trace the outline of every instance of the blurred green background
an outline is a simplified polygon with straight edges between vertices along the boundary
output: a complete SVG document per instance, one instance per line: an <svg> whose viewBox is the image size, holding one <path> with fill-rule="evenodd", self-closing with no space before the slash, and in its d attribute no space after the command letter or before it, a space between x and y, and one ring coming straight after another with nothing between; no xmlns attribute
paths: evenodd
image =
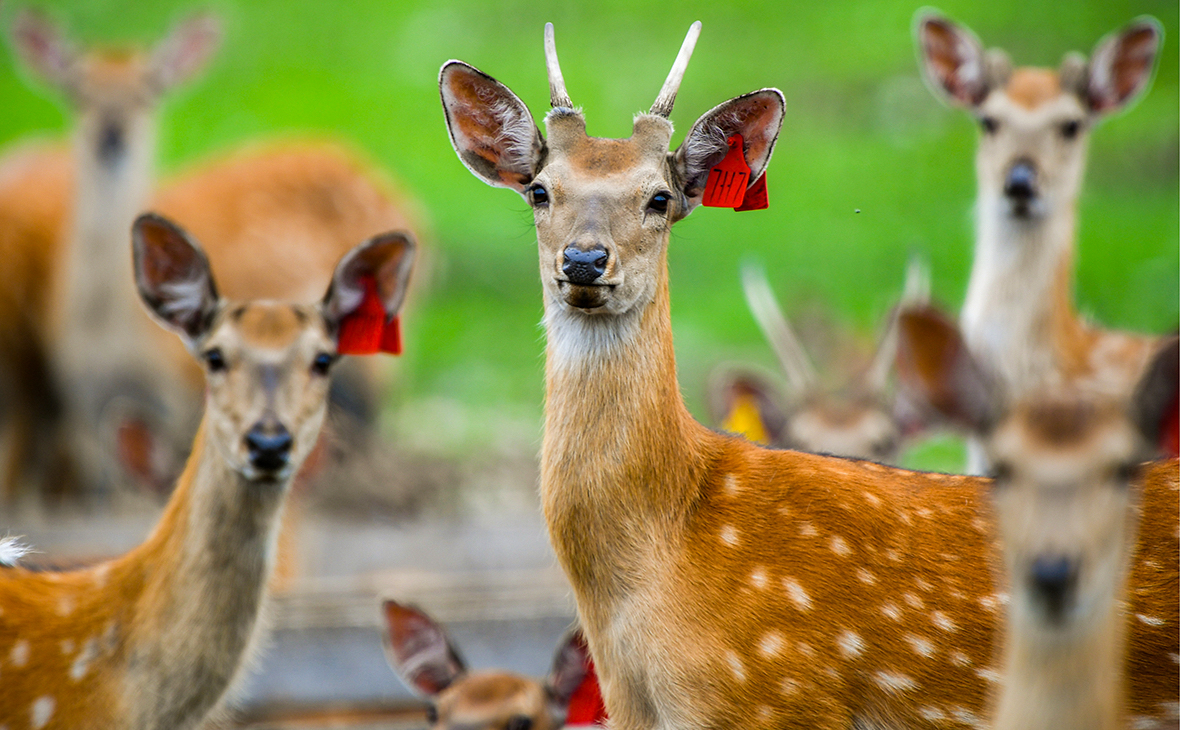
<svg viewBox="0 0 1180 730"><path fill-rule="evenodd" d="M539 443L543 357L540 293L531 213L517 195L480 184L457 161L446 137L436 86L437 70L447 58L464 59L509 85L541 117L549 106L541 40L543 22L553 20L567 87L595 136L628 136L632 114L651 105L691 20L703 20L703 31L672 115L680 140L697 116L729 97L764 86L780 87L787 98L787 117L769 173L771 209L753 214L701 208L674 229L670 259L675 333L682 388L692 410L704 419L703 392L708 371L721 360L745 360L773 367L773 359L747 311L738 282L738 264L749 255L762 259L787 311L818 311L868 344L900 289L906 258L919 252L930 261L935 298L953 309L961 303L971 259L975 125L964 113L941 106L919 79L911 35L915 3L903 1L667 3L644 0L533 3L250 0L243 2L73 0L35 3L65 25L81 43L155 40L190 10L212 7L225 21L224 45L205 76L168 102L161 119L160 168L164 174L249 140L307 134L342 139L368 155L418 197L431 222L434 265L407 322L407 353L397 364L402 385L390 395L388 427L403 442L448 456ZM1101 36L1143 13L1159 17L1167 32L1154 87L1134 109L1101 125L1095 132L1081 206L1077 297L1080 309L1107 325L1162 333L1178 321L1178 7L1176 1L953 0L939 9L974 29L987 44L1006 48L1017 65L1056 65L1068 50L1089 51ZM65 133L70 121L54 96L26 82L6 46L0 70L0 142ZM911 463L955 469L959 458L953 445L910 458ZM18 4L8 1L0 10L6 28Z"/></svg>

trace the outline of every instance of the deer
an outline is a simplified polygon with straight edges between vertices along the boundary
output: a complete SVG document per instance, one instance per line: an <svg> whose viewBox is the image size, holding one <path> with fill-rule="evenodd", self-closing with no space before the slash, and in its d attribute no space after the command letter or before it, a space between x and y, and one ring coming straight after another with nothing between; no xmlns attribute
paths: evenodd
<svg viewBox="0 0 1180 730"><path fill-rule="evenodd" d="M544 430L541 455L541 504L554 552L572 587L579 619L596 665L612 729L766 727L981 726L995 671L994 645L1004 598L987 566L997 555L987 478L915 472L865 461L766 448L705 428L688 413L677 384L667 264L671 227L701 204L709 187L749 180L747 193L761 184L786 110L782 93L769 87L725 101L699 117L676 150L670 150L672 106L701 27L694 23L651 110L635 115L630 139L591 138L564 85L551 24L544 31L551 106L543 136L527 107L508 87L464 61L450 60L440 69L440 92L448 134L459 159L479 180L520 193L534 211L546 335ZM1133 611L1153 618L1128 627L1127 660L1152 672L1129 673L1129 709L1138 716L1163 717L1175 707L1180 674L1177 663L1177 563L1177 471L1174 461L1144 470L1143 505L1167 524L1142 539L1168 555L1147 581L1134 568L1130 589ZM730 154L744 158L748 175L726 174L710 183L711 172Z"/></svg>
<svg viewBox="0 0 1180 730"><path fill-rule="evenodd" d="M970 30L930 11L920 11L916 17L916 41L922 74L935 96L977 118L981 131L975 160L978 186L974 259L960 319L963 335L976 357L984 360L1013 396L1066 385L1090 392L1128 398L1145 365L1162 340L1158 337L1105 329L1086 321L1077 311L1073 301L1077 206L1090 134L1101 121L1133 104L1150 86L1163 33L1158 20L1144 16L1099 41L1088 61L1078 52L1067 53L1058 69L1014 68L1003 50L987 50ZM978 444L969 447L972 472L984 470Z"/></svg>
<svg viewBox="0 0 1180 730"><path fill-rule="evenodd" d="M742 268L743 289L751 312L774 351L786 377L788 396L786 405L766 377L746 366L722 367L712 376L708 391L713 420L725 430L747 436L750 440L779 447L888 462L895 460L905 437L911 435L917 426L899 412L887 391L896 347L895 319L892 313L870 364L837 390L824 387L812 361L776 299L763 269L751 263ZM929 296L929 275L922 263L914 259L908 268L901 306L926 301Z"/></svg>
<svg viewBox="0 0 1180 730"><path fill-rule="evenodd" d="M470 671L457 646L441 625L416 606L388 599L382 602L382 613L385 624L384 645L388 662L401 681L414 693L428 702L426 719L430 727L437 730L556 730L565 726L573 697L587 677L592 665L584 639L576 629L567 631L559 642L549 675L541 681L509 671L497 670Z"/></svg>
<svg viewBox="0 0 1180 730"><path fill-rule="evenodd" d="M141 299L161 326L177 335L206 372L205 412L186 465L158 523L142 544L120 557L74 572L39 572L19 567L0 568L0 651L5 659L0 687L0 723L11 728L193 728L222 707L227 690L241 673L262 635L268 577L275 563L279 520L295 474L314 447L327 412L330 371L339 358L338 343L372 290L386 318L394 318L403 302L416 246L404 232L383 233L360 244L341 259L321 300L306 304L223 299L201 245L167 218L145 213L133 223L134 272Z"/></svg>
<svg viewBox="0 0 1180 730"><path fill-rule="evenodd" d="M224 292L235 298L305 299L328 285L335 262L359 240L383 231L417 227L404 202L379 173L340 145L312 141L248 146L157 186L153 175L158 107L164 93L191 79L207 65L220 40L219 21L206 13L184 20L150 50L83 51L50 19L26 10L13 21L13 44L36 77L65 96L76 115L73 158L74 180L70 202L72 222L57 252L46 252L52 285L48 331L42 344L56 372L56 389L63 403L65 440L74 448L82 493L102 495L129 480L163 491L178 471L198 420L202 374L178 343L156 328L141 311L122 242L135 216L149 207L171 217L204 242ZM374 368L347 362L334 377L333 403L365 406L381 383ZM340 407L333 414L351 415Z"/></svg>
<svg viewBox="0 0 1180 730"><path fill-rule="evenodd" d="M999 686L990 712L991 726L998 730L1101 729L1153 726L1154 717L1128 716L1125 701L1128 674L1142 669L1125 662L1128 621L1151 622L1159 618L1142 612L1128 615L1127 606L1136 602L1127 594L1132 571L1143 581L1162 578L1161 566L1176 556L1152 541L1158 530L1169 529L1170 517L1149 512L1143 495L1144 462L1158 457L1159 430L1166 420L1165 408L1180 384L1180 343L1172 337L1151 360L1130 401L1063 390L1010 399L994 375L972 355L957 327L936 309L915 307L900 314L899 375L921 402L979 437L995 473L992 491L998 539L1003 559L998 571L1008 593ZM1147 557L1136 564L1132 561L1136 548ZM1137 544L1137 532L1148 539Z"/></svg>

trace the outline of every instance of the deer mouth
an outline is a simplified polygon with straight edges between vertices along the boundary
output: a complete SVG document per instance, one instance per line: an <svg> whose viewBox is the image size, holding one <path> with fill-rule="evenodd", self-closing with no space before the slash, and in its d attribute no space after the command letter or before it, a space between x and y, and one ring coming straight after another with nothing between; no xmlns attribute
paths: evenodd
<svg viewBox="0 0 1180 730"><path fill-rule="evenodd" d="M601 308L606 304L610 293L615 287L609 284L575 284L569 281L557 280L559 290L562 294L565 301L569 306L585 310L592 310Z"/></svg>

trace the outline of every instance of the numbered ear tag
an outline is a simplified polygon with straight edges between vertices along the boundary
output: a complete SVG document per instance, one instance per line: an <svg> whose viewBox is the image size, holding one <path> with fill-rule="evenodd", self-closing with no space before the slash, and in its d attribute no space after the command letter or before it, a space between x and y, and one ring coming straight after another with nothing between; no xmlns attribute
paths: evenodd
<svg viewBox="0 0 1180 730"><path fill-rule="evenodd" d="M381 352L392 354L401 354L400 322L396 316L387 322L384 308L377 293L375 280L367 276L362 281L364 292L361 303L356 309L341 320L337 348L338 354L365 355Z"/></svg>
<svg viewBox="0 0 1180 730"><path fill-rule="evenodd" d="M743 140L740 134L728 138L729 150L725 158L710 170L701 204L710 207L719 207L736 208L741 205L745 197L750 175L750 170L743 155Z"/></svg>
<svg viewBox="0 0 1180 730"><path fill-rule="evenodd" d="M766 182L766 171L747 189L743 202L739 206L735 208L735 211L744 211L768 209L768 198Z"/></svg>

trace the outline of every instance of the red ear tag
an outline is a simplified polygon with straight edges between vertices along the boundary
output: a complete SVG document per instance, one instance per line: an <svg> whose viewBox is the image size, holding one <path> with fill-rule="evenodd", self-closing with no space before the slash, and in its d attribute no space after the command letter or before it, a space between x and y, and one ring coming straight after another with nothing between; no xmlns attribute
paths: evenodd
<svg viewBox="0 0 1180 730"><path fill-rule="evenodd" d="M383 326L380 344L380 351L387 354L398 355L402 354L402 343L399 318L395 316Z"/></svg>
<svg viewBox="0 0 1180 730"><path fill-rule="evenodd" d="M728 138L729 151L723 160L710 170L701 204L710 207L736 208L741 205L745 197L750 175L750 170L743 155L743 140L740 134Z"/></svg>
<svg viewBox="0 0 1180 730"><path fill-rule="evenodd" d="M752 184L746 192L744 200L734 211L746 211L768 209L768 200L766 180L766 171Z"/></svg>
<svg viewBox="0 0 1180 730"><path fill-rule="evenodd" d="M360 305L351 313L345 316L340 322L337 346L338 354L362 355L373 354L380 351L385 327L385 312L376 291L376 283L370 276L361 280L365 291Z"/></svg>

